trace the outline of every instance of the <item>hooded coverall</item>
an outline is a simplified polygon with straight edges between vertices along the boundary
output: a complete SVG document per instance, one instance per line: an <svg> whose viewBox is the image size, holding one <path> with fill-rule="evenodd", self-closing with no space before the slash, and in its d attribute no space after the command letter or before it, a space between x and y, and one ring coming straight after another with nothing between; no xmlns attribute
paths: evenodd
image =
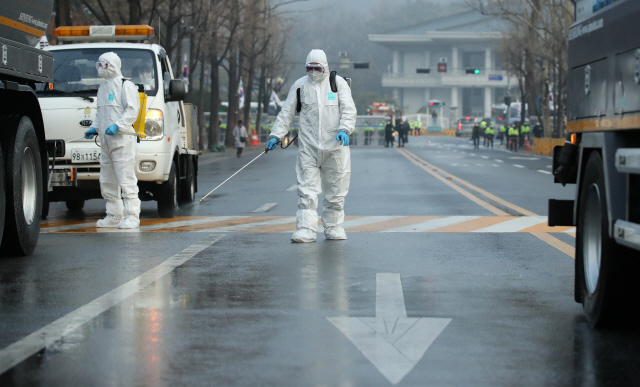
<svg viewBox="0 0 640 387"><path fill-rule="evenodd" d="M135 134L133 126L138 116L140 105L139 95L134 83L127 81L123 81L120 58L114 52L108 52L100 56L100 60L107 62L108 68L99 75L107 81L100 85L97 96L97 114L91 126L97 130L101 142L100 171L99 178L102 196L107 201L106 206L107 218L98 222L98 226L115 227L113 222L122 219L117 227L126 228L134 228L139 226L140 202L138 195L137 177L135 173L136 149L137 141L136 137L125 133ZM105 130L113 124L118 125L118 133L114 135L105 135Z"/></svg>
<svg viewBox="0 0 640 387"><path fill-rule="evenodd" d="M342 146L336 139L338 132L343 131L350 136L354 131L357 113L348 83L342 77L336 76L337 92L332 92L329 79L330 71L326 56L323 50L311 50L305 63L319 63L324 69L322 75L314 78L310 75L298 79L291 88L271 131L270 136L282 141L295 114L297 101L297 92L299 88L302 106L300 117L299 148L296 166L298 202L298 210L296 216L297 228L291 240L298 242L311 242L316 240L318 221L318 196L322 192L324 196L322 221L327 239L347 239L341 226L344 221L344 201L349 189L351 167L349 147Z"/></svg>

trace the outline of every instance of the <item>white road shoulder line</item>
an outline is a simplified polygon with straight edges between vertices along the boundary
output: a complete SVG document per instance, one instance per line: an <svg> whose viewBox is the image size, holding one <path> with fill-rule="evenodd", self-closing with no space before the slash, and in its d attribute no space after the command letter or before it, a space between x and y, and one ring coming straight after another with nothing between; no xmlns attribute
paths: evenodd
<svg viewBox="0 0 640 387"><path fill-rule="evenodd" d="M297 189L297 185L293 185L286 190L288 192L296 191Z"/></svg>
<svg viewBox="0 0 640 387"><path fill-rule="evenodd" d="M537 171L544 174L548 174L550 175L553 174L549 171L543 170L539 170Z"/></svg>
<svg viewBox="0 0 640 387"><path fill-rule="evenodd" d="M109 309L148 286L150 284L169 273L221 239L225 235L211 235L171 257L159 265L126 283L38 330L18 341L0 350L0 375L43 349L49 347Z"/></svg>
<svg viewBox="0 0 640 387"><path fill-rule="evenodd" d="M277 205L277 203L266 203L257 209L252 212L257 213L266 212Z"/></svg>
<svg viewBox="0 0 640 387"><path fill-rule="evenodd" d="M526 168L524 166L516 164L513 164L514 167L521 168Z"/></svg>
<svg viewBox="0 0 640 387"><path fill-rule="evenodd" d="M495 159L496 162L500 162L501 163L505 161L499 159Z"/></svg>

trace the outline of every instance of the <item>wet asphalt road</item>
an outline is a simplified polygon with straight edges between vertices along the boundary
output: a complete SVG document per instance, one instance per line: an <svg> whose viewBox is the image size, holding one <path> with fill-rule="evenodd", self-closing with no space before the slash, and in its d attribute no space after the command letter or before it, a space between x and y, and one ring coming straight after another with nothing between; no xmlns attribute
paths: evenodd
<svg viewBox="0 0 640 387"><path fill-rule="evenodd" d="M228 385L381 386L394 384L412 386L640 386L640 334L632 331L594 331L587 326L579 305L573 301L573 258L569 255L576 239L570 228L546 229L544 219L548 198L571 198L574 188L553 185L549 157L487 149L473 150L467 138L411 137L404 151L376 146L352 146L352 181L346 204L348 241L325 241L321 233L314 244L290 244L291 222L296 210L295 147L268 153L201 204L184 205L174 222L158 223L154 202L143 203L143 232L96 232L88 223L103 215L103 201L89 201L81 213L68 214L63 203L54 204L35 253L27 258L2 258L0 274L0 386L188 386ZM198 199L259 153L249 150L242 159L202 157ZM266 212L252 212L268 203L277 203Z"/></svg>

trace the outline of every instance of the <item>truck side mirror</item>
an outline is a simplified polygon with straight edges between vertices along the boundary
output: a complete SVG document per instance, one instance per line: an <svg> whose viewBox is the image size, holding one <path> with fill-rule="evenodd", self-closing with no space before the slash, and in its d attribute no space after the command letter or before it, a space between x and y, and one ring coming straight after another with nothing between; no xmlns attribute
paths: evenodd
<svg viewBox="0 0 640 387"><path fill-rule="evenodd" d="M165 94L165 102L169 102L180 101L184 100L186 94L185 91L185 85L183 79L172 79L169 83L169 88L168 93Z"/></svg>

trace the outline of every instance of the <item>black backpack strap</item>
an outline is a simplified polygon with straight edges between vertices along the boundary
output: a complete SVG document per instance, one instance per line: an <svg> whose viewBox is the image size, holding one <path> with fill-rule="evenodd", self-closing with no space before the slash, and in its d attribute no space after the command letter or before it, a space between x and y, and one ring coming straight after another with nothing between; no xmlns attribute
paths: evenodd
<svg viewBox="0 0 640 387"><path fill-rule="evenodd" d="M297 90L297 99L296 110L299 114L300 113L302 108L301 95L301 91L299 87Z"/></svg>
<svg viewBox="0 0 640 387"><path fill-rule="evenodd" d="M338 90L336 82L337 71L331 71L330 76L330 85L332 92L336 93Z"/></svg>

